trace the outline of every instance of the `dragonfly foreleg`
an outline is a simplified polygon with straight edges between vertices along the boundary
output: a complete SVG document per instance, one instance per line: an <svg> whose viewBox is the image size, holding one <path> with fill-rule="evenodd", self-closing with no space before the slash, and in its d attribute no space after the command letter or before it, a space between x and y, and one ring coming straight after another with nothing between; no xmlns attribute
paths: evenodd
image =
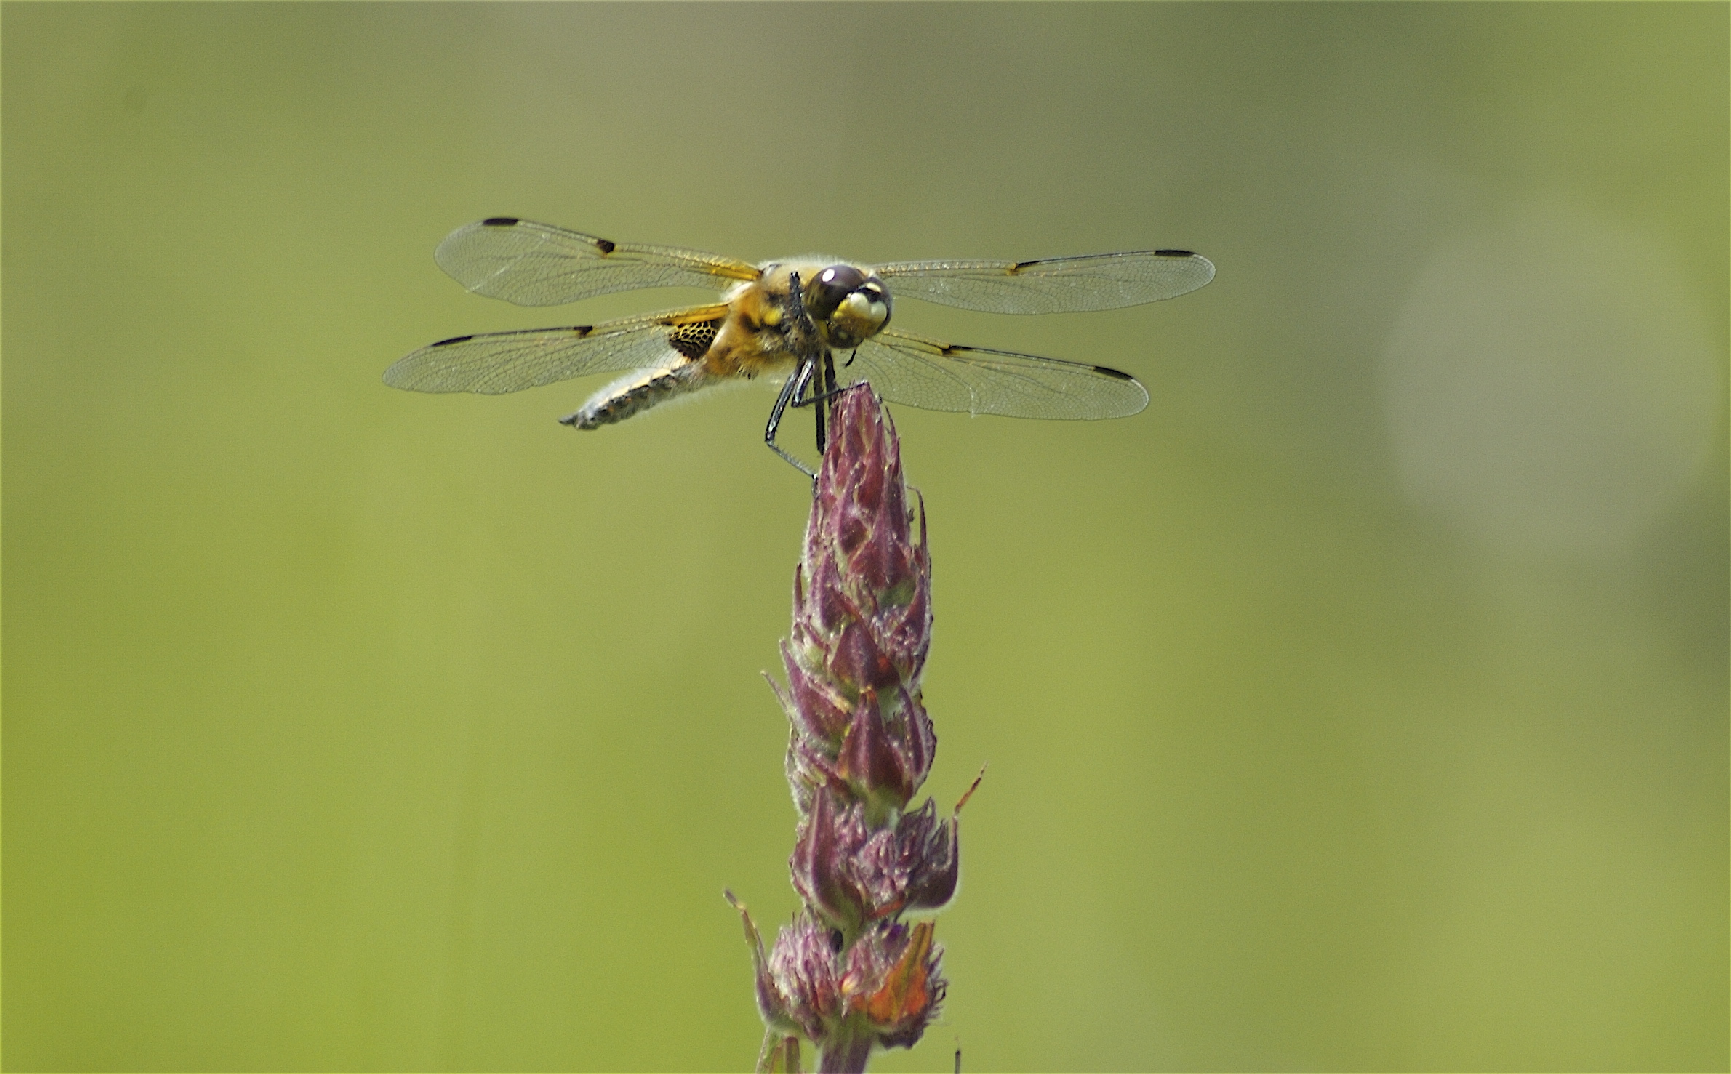
<svg viewBox="0 0 1731 1074"><path fill-rule="evenodd" d="M833 366L829 361L829 354L805 306L801 278L799 272L790 272L784 319L786 348L798 361L796 372L784 385L772 409L765 436L767 445L784 459L815 480L815 472L786 452L774 440L782 417L788 406L802 407L810 404L816 397L807 397L807 390L815 373L822 382L826 365L833 375ZM823 416L820 410L817 421L817 445L820 457L825 446Z"/></svg>
<svg viewBox="0 0 1731 1074"><path fill-rule="evenodd" d="M765 443L773 451L803 473L815 480L816 472L780 447L775 440L781 420L790 403L806 389L816 368L813 362L802 362L797 371L783 385L772 408L765 430Z"/></svg>
<svg viewBox="0 0 1731 1074"><path fill-rule="evenodd" d="M833 401L841 392L836 374L833 353L826 349L823 354L821 374L817 377L818 383L809 394L793 399L790 405L801 408L821 403L830 403L833 407ZM817 445L820 455L826 448L825 419L829 407L819 407L816 411Z"/></svg>

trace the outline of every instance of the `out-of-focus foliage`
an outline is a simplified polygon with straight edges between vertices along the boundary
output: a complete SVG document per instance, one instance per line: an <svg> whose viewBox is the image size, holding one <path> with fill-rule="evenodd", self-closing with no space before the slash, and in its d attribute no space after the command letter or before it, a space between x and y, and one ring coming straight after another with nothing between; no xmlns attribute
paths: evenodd
<svg viewBox="0 0 1731 1074"><path fill-rule="evenodd" d="M699 292L610 296L567 311L523 310L463 294L430 259L447 230L494 213L755 259L821 250L864 260L1190 247L1220 266L1214 284L1170 304L1088 315L1013 319L899 302L896 324L926 334L1128 368L1154 397L1137 418L1084 425L896 412L907 470L929 510L937 633L925 690L940 742L928 789L945 808L991 763L967 814L964 890L940 927L951 985L943 1022L877 1069L998 1069L1724 1069L1727 1063L1727 10L1724 5L601 6L597 5L7 5L3 38L4 298L4 1065L11 1069L740 1069L761 1040L730 886L770 929L791 913L784 718L757 672L776 665L809 486L758 443L770 395L759 386L584 434L554 424L596 386L576 383L500 398L410 396L378 383L390 361L435 338L660 309Z"/></svg>

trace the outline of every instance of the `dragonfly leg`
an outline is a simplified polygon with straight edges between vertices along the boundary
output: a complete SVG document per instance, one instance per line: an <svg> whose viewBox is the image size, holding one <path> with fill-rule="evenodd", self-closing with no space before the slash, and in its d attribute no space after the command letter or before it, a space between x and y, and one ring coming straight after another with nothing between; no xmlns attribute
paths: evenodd
<svg viewBox="0 0 1731 1074"><path fill-rule="evenodd" d="M790 404L797 408L814 406L817 452L821 456L826 448L826 419L830 406L817 405L831 402L838 393L832 352L825 348L821 368L817 369L816 384L810 387L809 393L793 399Z"/></svg>
<svg viewBox="0 0 1731 1074"><path fill-rule="evenodd" d="M803 473L815 480L816 472L776 444L776 437L781 420L787 408L808 386L816 367L815 362L802 362L797 372L784 383L772 408L765 432L765 442L770 449Z"/></svg>
<svg viewBox="0 0 1731 1074"><path fill-rule="evenodd" d="M825 450L825 416L833 405L833 399L837 392L836 377L832 352L825 348L823 359L823 365L820 380L820 397L824 403L815 407L818 452L821 456Z"/></svg>
<svg viewBox="0 0 1731 1074"><path fill-rule="evenodd" d="M827 406L813 406L816 449L820 459L824 453L826 448L826 418ZM824 377L821 367L817 377L819 391L824 383ZM815 398L810 398L806 402L815 402Z"/></svg>
<svg viewBox="0 0 1731 1074"><path fill-rule="evenodd" d="M815 480L815 473L776 444L774 437L787 406L802 407L814 401L805 395L815 373L822 387L824 365L828 364L829 355L804 305L801 280L798 272L790 272L785 323L788 350L800 361L797 371L784 385L772 409L766 432L766 442L776 453ZM824 415L819 411L817 418L817 444L820 457L824 447Z"/></svg>
<svg viewBox="0 0 1731 1074"><path fill-rule="evenodd" d="M809 393L799 394L789 404L797 409L827 403L833 406L833 400L840 394L834 365L833 352L824 349L821 368L817 371L816 385L811 387ZM826 447L826 418L829 406L817 406L816 413L817 451L822 454Z"/></svg>

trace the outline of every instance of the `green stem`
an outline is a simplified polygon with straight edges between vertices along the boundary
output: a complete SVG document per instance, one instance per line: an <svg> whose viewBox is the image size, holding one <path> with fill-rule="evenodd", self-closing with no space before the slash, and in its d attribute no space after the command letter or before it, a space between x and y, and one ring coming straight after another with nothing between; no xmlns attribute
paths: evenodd
<svg viewBox="0 0 1731 1074"><path fill-rule="evenodd" d="M838 1025L823 1046L819 1057L818 1074L864 1074L873 1042L873 1035L862 1014L854 1014Z"/></svg>

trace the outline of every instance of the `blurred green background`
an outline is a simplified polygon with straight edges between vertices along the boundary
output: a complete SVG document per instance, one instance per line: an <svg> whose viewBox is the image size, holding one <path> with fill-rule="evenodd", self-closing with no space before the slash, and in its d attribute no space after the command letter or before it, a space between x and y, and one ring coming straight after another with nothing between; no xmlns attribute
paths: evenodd
<svg viewBox="0 0 1731 1074"><path fill-rule="evenodd" d="M430 258L449 229L495 213L758 259L821 250L862 260L1045 256L1164 245L1203 251L1220 276L1178 302L1109 313L1021 319L898 305L906 329L1130 369L1154 399L1133 419L1079 425L896 411L907 469L929 509L938 631L926 687L941 746L927 790L947 807L990 762L965 818L963 892L939 921L951 998L920 1048L879 1057L878 1069L1048 1069L1727 1069L1727 6L616 6L8 4L4 9L4 1065L10 1069L743 1069L761 1037L730 887L772 928L793 912L784 720L758 672L776 666L808 490L758 439L772 394L759 385L581 435L554 424L597 385L569 384L501 398L412 396L379 384L388 363L435 338L661 309L701 292L636 293L540 312L466 295Z"/></svg>

